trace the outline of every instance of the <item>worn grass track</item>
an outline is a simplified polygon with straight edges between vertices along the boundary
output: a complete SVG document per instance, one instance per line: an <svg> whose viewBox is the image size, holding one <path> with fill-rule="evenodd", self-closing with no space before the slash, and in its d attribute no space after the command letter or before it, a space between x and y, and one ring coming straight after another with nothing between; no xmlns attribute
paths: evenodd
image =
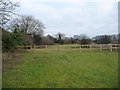
<svg viewBox="0 0 120 90"><path fill-rule="evenodd" d="M38 50L36 50L28 52L29 53L24 53L22 57L21 58L21 63L17 65L13 66L15 67L3 73L3 88L28 88L90 88L94 87L99 88L113 88L118 87L118 53L116 52L112 52L106 51L102 52L96 51L84 51L80 52L79 50L69 51L60 50L59 52L55 50L51 50L47 49L48 50L42 49Z"/></svg>

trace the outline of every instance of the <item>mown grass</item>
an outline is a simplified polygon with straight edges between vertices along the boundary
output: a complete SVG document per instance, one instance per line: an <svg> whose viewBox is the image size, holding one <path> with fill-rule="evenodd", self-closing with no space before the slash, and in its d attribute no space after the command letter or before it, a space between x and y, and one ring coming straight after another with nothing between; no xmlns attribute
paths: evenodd
<svg viewBox="0 0 120 90"><path fill-rule="evenodd" d="M58 50L60 51L54 50L45 49L42 49L38 50L31 51L28 53L24 53L23 57L21 57L21 62L23 62L19 64L14 66L14 68L3 73L3 88L50 88L94 88L92 87L99 88L113 88L118 87L118 54L117 52L103 51L105 52L93 51L84 51L80 52L79 50L67 51L69 50Z"/></svg>

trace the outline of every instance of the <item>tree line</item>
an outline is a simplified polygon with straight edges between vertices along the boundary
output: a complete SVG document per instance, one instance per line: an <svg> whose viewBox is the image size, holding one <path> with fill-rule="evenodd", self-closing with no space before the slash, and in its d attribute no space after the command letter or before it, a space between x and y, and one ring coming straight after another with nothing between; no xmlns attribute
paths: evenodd
<svg viewBox="0 0 120 90"><path fill-rule="evenodd" d="M52 43L53 44L58 44L56 43L61 44L94 44L92 43L97 44L111 44L109 43L114 44L118 44L119 42L119 37L120 35L119 34L109 35L99 35L91 38L87 35L86 34L74 35L71 37L65 37L65 34L59 33L58 33L54 36L49 35L45 36L47 37L49 42L53 42ZM49 44L51 44L49 43L47 43ZM50 40L52 41L49 41Z"/></svg>

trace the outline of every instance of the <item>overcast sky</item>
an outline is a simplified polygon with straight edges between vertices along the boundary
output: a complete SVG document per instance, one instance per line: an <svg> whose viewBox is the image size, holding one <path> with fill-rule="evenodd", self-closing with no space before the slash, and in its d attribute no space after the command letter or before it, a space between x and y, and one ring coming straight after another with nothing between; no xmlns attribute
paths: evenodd
<svg viewBox="0 0 120 90"><path fill-rule="evenodd" d="M27 15L31 15L40 20L45 24L46 28L44 33L45 35L50 34L52 35L58 33L56 32L60 32L66 34L66 36L72 36L78 34L86 34L91 37L98 35L105 34L117 34L118 32L118 0L20 0L20 8L19 10L20 14Z"/></svg>

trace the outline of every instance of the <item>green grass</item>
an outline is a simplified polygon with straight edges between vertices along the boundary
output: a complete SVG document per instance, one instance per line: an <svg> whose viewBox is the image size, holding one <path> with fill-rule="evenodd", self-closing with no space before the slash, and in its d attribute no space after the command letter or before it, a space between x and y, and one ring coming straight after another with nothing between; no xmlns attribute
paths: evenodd
<svg viewBox="0 0 120 90"><path fill-rule="evenodd" d="M69 50L59 50L61 51L45 49L39 49L41 50L36 50L25 53L24 54L21 58L21 63L17 65L15 65L12 69L7 71L3 73L3 88L28 88L93 88L91 87L100 88L113 88L118 87L118 54L117 52L103 51L105 52L93 51L84 51L80 52L79 50L67 51Z"/></svg>

